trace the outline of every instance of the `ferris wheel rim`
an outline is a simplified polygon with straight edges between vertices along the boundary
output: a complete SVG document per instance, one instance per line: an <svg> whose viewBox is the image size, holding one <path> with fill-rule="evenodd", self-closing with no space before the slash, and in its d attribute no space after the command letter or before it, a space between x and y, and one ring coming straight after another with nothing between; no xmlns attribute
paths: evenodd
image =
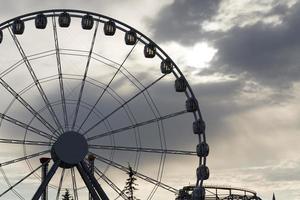
<svg viewBox="0 0 300 200"><path fill-rule="evenodd" d="M93 15L98 17L99 19L95 18L95 22L96 21L104 23L100 19L103 18L107 20L112 20L121 26L116 27L119 29L125 32L126 28L129 30L133 30L141 37L138 37L138 41L142 42L144 44L150 43L155 45L155 46L158 50L157 54L158 56L161 60L166 59L170 59L173 65L177 72L173 72L173 74L176 78L181 77L185 78L185 77L176 64L164 51L163 49L162 49L154 42L149 38L139 31L132 27L120 21L110 17L96 13L92 12L79 10L69 9L52 9L50 10L44 10L30 13L13 18L4 22L0 24L0 30L2 30L9 27L13 21L17 19L21 19L25 21L29 21L35 18L32 17L34 16L41 13L47 14L47 17L56 17L58 12L69 12L72 17L76 17L78 18L83 16L81 15L75 15L78 14L88 14ZM187 90L185 93L188 99L190 97L196 99L196 98L188 82L189 81L186 81L188 93ZM199 106L198 104L195 112L193 112L195 120L199 119L202 120L202 117ZM199 160L200 166L201 164L206 165L206 156L204 157L200 157ZM204 142L206 143L206 138L205 134L200 135L202 136L199 135L199 142L203 141ZM198 180L197 178L197 185L198 185L202 186L203 182L203 180ZM125 29L121 27L122 25L123 27L124 25ZM75 13L77 14L72 14Z"/></svg>

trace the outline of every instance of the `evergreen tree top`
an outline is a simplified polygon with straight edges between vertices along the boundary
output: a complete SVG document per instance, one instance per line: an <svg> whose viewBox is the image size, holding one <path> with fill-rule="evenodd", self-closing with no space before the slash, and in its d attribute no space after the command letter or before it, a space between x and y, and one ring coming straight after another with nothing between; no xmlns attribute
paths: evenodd
<svg viewBox="0 0 300 200"><path fill-rule="evenodd" d="M62 196L62 200L73 200L73 198L68 189L67 188L65 192Z"/></svg>
<svg viewBox="0 0 300 200"><path fill-rule="evenodd" d="M136 186L138 186L138 184L136 182L137 179L135 177L136 172L134 171L130 165L128 165L128 170L127 175L129 176L126 180L125 186L124 190L123 190L128 197L129 200L140 200L134 196L134 191L138 190Z"/></svg>

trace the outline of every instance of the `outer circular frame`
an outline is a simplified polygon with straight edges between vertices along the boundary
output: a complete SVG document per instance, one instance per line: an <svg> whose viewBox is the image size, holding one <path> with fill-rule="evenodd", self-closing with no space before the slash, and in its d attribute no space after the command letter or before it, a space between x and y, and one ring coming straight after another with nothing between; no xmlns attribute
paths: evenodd
<svg viewBox="0 0 300 200"><path fill-rule="evenodd" d="M47 17L51 17L55 16L59 17L60 14L65 12L69 14L71 17L82 18L87 15L93 16L94 20L102 23L113 22L115 23L115 28L125 32L135 33L139 41L150 48L155 47L155 54L163 61L168 60L173 66L172 74L178 79L183 78L186 83L186 87L185 94L187 98L186 106L191 106L194 108L188 111L193 113L195 120L193 125L194 133L198 136L199 140L199 144L197 147L197 154L199 157L199 166L197 170L197 176L196 187L203 187L203 181L208 179L209 174L208 169L206 166L206 158L208 154L208 146L206 142L205 129L205 124L202 117L196 98L190 86L184 77L183 73L181 72L179 68L176 64L167 54L163 49L159 47L156 43L139 31L132 27L120 21L107 16L102 15L97 13L87 11L68 9L52 9L50 10L44 10L30 13L19 16L6 21L0 24L0 29L1 31L13 25L14 21L20 21L24 22L34 20L36 16L42 14ZM4 39L1 34L1 40L6 40ZM193 100L195 101L188 101Z"/></svg>

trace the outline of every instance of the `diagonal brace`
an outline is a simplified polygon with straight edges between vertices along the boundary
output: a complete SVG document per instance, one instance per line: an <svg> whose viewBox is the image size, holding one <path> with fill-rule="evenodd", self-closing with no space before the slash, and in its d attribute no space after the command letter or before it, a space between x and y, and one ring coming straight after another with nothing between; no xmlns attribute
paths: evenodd
<svg viewBox="0 0 300 200"><path fill-rule="evenodd" d="M44 192L46 188L53 176L57 170L59 166L60 162L61 161L56 161L52 166L44 180L41 184L36 192L33 197L32 200L39 200L39 199Z"/></svg>
<svg viewBox="0 0 300 200"><path fill-rule="evenodd" d="M100 200L100 199L93 186L89 179L89 178L86 173L83 169L81 165L82 164L77 164L76 166L78 171L86 185L93 199L94 200Z"/></svg>
<svg viewBox="0 0 300 200"><path fill-rule="evenodd" d="M93 174L90 173L90 171L87 166L85 162L83 161L80 162L80 163L83 169L88 176L93 185L100 196L102 200L109 200L109 199L104 191L96 179Z"/></svg>

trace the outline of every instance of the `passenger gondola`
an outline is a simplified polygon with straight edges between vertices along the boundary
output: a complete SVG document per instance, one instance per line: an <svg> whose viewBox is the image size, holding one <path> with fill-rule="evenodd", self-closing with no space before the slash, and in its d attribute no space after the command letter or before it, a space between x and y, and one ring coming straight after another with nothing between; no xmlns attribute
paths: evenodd
<svg viewBox="0 0 300 200"><path fill-rule="evenodd" d="M136 32L132 31L134 30L130 30L126 32L125 35L125 41L126 45L134 45L137 41L137 36Z"/></svg>
<svg viewBox="0 0 300 200"><path fill-rule="evenodd" d="M24 33L25 26L24 22L20 19L17 19L13 22L12 27L12 32L17 35L20 35Z"/></svg>
<svg viewBox="0 0 300 200"><path fill-rule="evenodd" d="M94 20L93 16L92 16L88 14L83 16L81 21L81 25L84 30L90 30L92 29L94 24Z"/></svg>
<svg viewBox="0 0 300 200"><path fill-rule="evenodd" d="M198 108L198 103L196 99L192 97L191 97L187 99L186 102L186 110L189 112L195 112Z"/></svg>
<svg viewBox="0 0 300 200"><path fill-rule="evenodd" d="M160 67L162 75L163 74L167 74L171 73L173 69L173 65L171 60L167 58L168 59L166 59L162 61Z"/></svg>
<svg viewBox="0 0 300 200"><path fill-rule="evenodd" d="M64 12L60 14L59 17L58 22L59 20L59 26L65 28L69 27L71 22L71 16L68 14L70 13Z"/></svg>
<svg viewBox="0 0 300 200"><path fill-rule="evenodd" d="M185 79L183 78L185 77L180 77L176 79L175 82L175 88L176 92L185 92L187 87L187 84Z"/></svg>
<svg viewBox="0 0 300 200"><path fill-rule="evenodd" d="M35 18L35 27L38 29L45 29L47 25L47 18L44 14L40 13L42 14L38 14Z"/></svg>
<svg viewBox="0 0 300 200"><path fill-rule="evenodd" d="M113 36L115 34L116 30L116 24L112 21L111 20L104 23L104 25L103 30L105 35L109 36Z"/></svg>
<svg viewBox="0 0 300 200"><path fill-rule="evenodd" d="M150 43L148 44L146 44L144 48L144 56L147 58L154 58L156 54L156 48L154 44Z"/></svg>

